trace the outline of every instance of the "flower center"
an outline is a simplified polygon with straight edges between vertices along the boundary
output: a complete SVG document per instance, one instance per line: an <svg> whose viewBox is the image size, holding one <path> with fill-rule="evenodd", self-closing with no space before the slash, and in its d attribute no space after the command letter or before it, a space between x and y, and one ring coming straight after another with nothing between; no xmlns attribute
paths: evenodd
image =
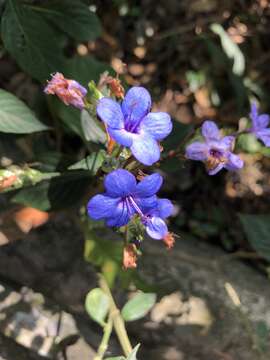
<svg viewBox="0 0 270 360"><path fill-rule="evenodd" d="M220 163L224 164L228 161L226 157L224 156L224 152L220 151L222 150L212 148L209 153L209 155L206 161L206 168L209 170L215 169Z"/></svg>
<svg viewBox="0 0 270 360"><path fill-rule="evenodd" d="M210 157L214 157L218 159L221 159L223 155L223 152L217 149L211 149L210 152Z"/></svg>
<svg viewBox="0 0 270 360"><path fill-rule="evenodd" d="M125 130L132 133L138 133L138 129L141 122L144 117L144 116L135 120L131 120L132 116L132 111L125 119Z"/></svg>

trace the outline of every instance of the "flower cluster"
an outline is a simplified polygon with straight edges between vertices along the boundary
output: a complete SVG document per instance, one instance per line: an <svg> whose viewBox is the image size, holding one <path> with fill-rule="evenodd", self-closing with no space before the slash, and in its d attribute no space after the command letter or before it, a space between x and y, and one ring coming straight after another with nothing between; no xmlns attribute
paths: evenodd
<svg viewBox="0 0 270 360"><path fill-rule="evenodd" d="M168 229L164 220L172 214L173 206L171 202L167 199L159 199L156 195L161 186L163 181L161 176L157 173L147 176L137 183L135 176L127 170L119 169L112 172L106 176L104 181L105 193L94 196L89 202L87 207L89 216L96 220L104 219L107 225L111 227L114 226L120 227L128 224L131 219L136 215L138 215L149 236L155 239L164 239L168 233Z"/></svg>
<svg viewBox="0 0 270 360"><path fill-rule="evenodd" d="M129 89L126 94L119 78L114 78L104 73L97 88L94 82L89 83L88 99L86 100L87 90L74 80L67 79L60 73L56 73L48 83L44 91L48 94L55 94L67 105L71 105L82 110L92 111L91 116L95 115L103 124L108 136L107 152L110 159L114 160L115 155L114 146L118 144L117 152L123 156L112 163L111 172L105 176L104 183L105 192L92 197L88 203L87 208L89 217L95 220L104 220L108 227L121 227L126 226L126 234L130 231L133 240L126 240L123 255L123 268L136 267L137 251L136 241L141 238L141 233L146 232L152 239L163 240L167 247L171 248L174 243L174 235L167 230L166 218L173 214L173 205L169 199L159 199L156 194L162 185L163 180L160 174L156 173L146 176L137 176L138 182L133 174L138 167L138 162L150 167L160 159L161 146L160 142L169 135L172 130L172 122L169 114L165 112L151 112L152 103L150 93L143 87L135 86ZM244 165L240 156L234 153L236 137L242 133L250 133L263 142L265 146L270 146L270 130L269 126L270 119L267 114L259 114L257 107L253 102L250 115L252 125L243 131L239 131L234 135L223 136L214 121L205 121L201 128L202 140L192 142L186 146L185 153L186 158L203 162L209 175L214 175L223 169L234 171L241 169ZM91 93L96 94L91 101ZM135 231L139 223L139 233ZM105 98L104 93L112 95ZM122 162L123 157L129 161ZM135 167L127 167L135 163ZM131 161L134 157L137 162ZM123 147L128 148L123 152Z"/></svg>
<svg viewBox="0 0 270 360"><path fill-rule="evenodd" d="M169 114L162 112L151 112L152 101L149 93L144 87L132 87L126 95L119 79L104 75L100 83L106 92L111 94L112 98L103 96L102 91L97 89L93 82L89 82L89 91L98 91L98 95L93 103L96 107L97 118L102 121L108 136L107 153L113 158L113 148L115 143L120 144L120 152L124 146L129 149L126 153L130 160L133 155L136 160L144 165L151 166L160 159L160 143L172 130L172 122ZM110 227L119 227L126 226L134 220L135 225L139 221L140 232L143 228L152 239L163 239L168 248L173 247L174 237L168 230L165 219L171 215L173 210L173 204L167 199L158 199L156 194L163 182L161 175L156 173L148 176L143 176L138 184L135 175L123 168L125 164L118 163L119 168L110 172L104 179L105 193L96 195L90 199L87 207L89 216L96 220L105 220L106 225ZM84 100L88 91L74 80L67 79L60 73L56 73L48 83L44 91L48 94L55 94L67 105L72 105L80 109L88 110L89 94L88 101ZM124 268L136 266L136 246L131 239L131 244L126 244L124 251ZM134 233L132 231L133 241L140 238L141 233Z"/></svg>
<svg viewBox="0 0 270 360"><path fill-rule="evenodd" d="M209 175L213 175L217 174L220 170L224 168L231 171L241 169L243 166L243 162L238 155L235 155L232 151L234 144L234 136L229 136L221 137L219 130L215 123L211 121L205 121L202 126L202 135L204 139L204 142L196 141L187 146L186 151L186 157L189 159L203 161L205 164Z"/></svg>
<svg viewBox="0 0 270 360"><path fill-rule="evenodd" d="M75 80L67 79L60 73L58 72L53 75L51 80L48 83L44 90L46 94L56 95L67 105L71 105L81 110L84 108L84 100L83 100L87 93L87 90Z"/></svg>

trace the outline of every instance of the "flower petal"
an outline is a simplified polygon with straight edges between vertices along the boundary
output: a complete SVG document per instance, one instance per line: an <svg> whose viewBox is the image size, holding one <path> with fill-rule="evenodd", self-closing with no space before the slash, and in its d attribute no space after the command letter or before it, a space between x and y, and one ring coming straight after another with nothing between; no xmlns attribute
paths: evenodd
<svg viewBox="0 0 270 360"><path fill-rule="evenodd" d="M166 223L159 217L153 217L147 222L146 227L146 231L149 236L154 239L159 240L163 238L168 232L168 229Z"/></svg>
<svg viewBox="0 0 270 360"><path fill-rule="evenodd" d="M209 148L207 144L205 143L197 142L193 142L195 143L192 143L186 147L186 156L188 159L195 160L203 161L206 160L209 154Z"/></svg>
<svg viewBox="0 0 270 360"><path fill-rule="evenodd" d="M253 120L253 127L257 130L262 130L266 128L269 124L270 118L268 114L262 114L258 116L254 122Z"/></svg>
<svg viewBox="0 0 270 360"><path fill-rule="evenodd" d="M225 164L223 163L219 163L215 168L211 169L208 170L208 174L212 176L213 175L217 174L218 172L224 168Z"/></svg>
<svg viewBox="0 0 270 360"><path fill-rule="evenodd" d="M256 119L258 115L258 111L257 104L253 101L251 104L251 111L249 115L252 120L252 121L256 120Z"/></svg>
<svg viewBox="0 0 270 360"><path fill-rule="evenodd" d="M158 200L156 195L154 195L149 197L143 198L135 197L134 199L138 206L144 214L147 214L152 211L151 210L156 208L158 204Z"/></svg>
<svg viewBox="0 0 270 360"><path fill-rule="evenodd" d="M115 214L118 205L121 200L120 198L112 198L108 196L101 194L99 194L90 199L88 203L87 208L88 215L94 220L98 220L110 217L114 212Z"/></svg>
<svg viewBox="0 0 270 360"><path fill-rule="evenodd" d="M127 147L129 147L132 145L133 141L133 134L129 132L124 129L113 129L109 127L108 130L108 132L110 135L117 143Z"/></svg>
<svg viewBox="0 0 270 360"><path fill-rule="evenodd" d="M116 226L118 227L126 225L134 214L135 213L134 209L130 208L128 208L126 203L122 201L123 202L120 202L116 209L110 218L108 218L106 222L107 226Z"/></svg>
<svg viewBox="0 0 270 360"><path fill-rule="evenodd" d="M75 91L74 90L81 94L84 97L87 93L87 89L85 88L76 81L74 80L69 80L69 90Z"/></svg>
<svg viewBox="0 0 270 360"><path fill-rule="evenodd" d="M270 147L270 128L266 129L264 129L256 132L257 137L263 142L265 146Z"/></svg>
<svg viewBox="0 0 270 360"><path fill-rule="evenodd" d="M232 153L230 153L228 157L228 162L225 166L226 169L230 171L238 170L242 168L244 164L243 160L237 155Z"/></svg>
<svg viewBox="0 0 270 360"><path fill-rule="evenodd" d="M136 187L136 180L133 174L132 174L128 171L123 169L119 169L113 171L105 177L104 184L106 190L106 194L114 198L127 196L131 194L135 191Z"/></svg>
<svg viewBox="0 0 270 360"><path fill-rule="evenodd" d="M131 149L132 153L136 159L142 163L142 164L150 166L151 165L158 161L160 157L160 150L158 144L149 134L145 133L140 133L142 134L134 134L133 136L133 143L130 149Z"/></svg>
<svg viewBox="0 0 270 360"><path fill-rule="evenodd" d="M235 140L234 136L227 136L223 137L220 141L221 146L222 144L222 148L224 148L224 150L230 150L234 147L233 146Z"/></svg>
<svg viewBox="0 0 270 360"><path fill-rule="evenodd" d="M150 110L151 106L151 98L149 92L145 88L141 87L132 87L127 93L122 103L122 110L124 114L125 119L125 123L130 125L136 123L142 119Z"/></svg>
<svg viewBox="0 0 270 360"><path fill-rule="evenodd" d="M202 126L202 134L204 138L208 141L209 140L218 140L220 139L220 135L219 130L216 124L212 121L205 121Z"/></svg>
<svg viewBox="0 0 270 360"><path fill-rule="evenodd" d="M134 195L140 197L147 197L155 195L159 190L162 185L163 181L163 179L161 175L157 173L155 173L147 176L137 184L136 189Z"/></svg>
<svg viewBox="0 0 270 360"><path fill-rule="evenodd" d="M139 128L151 134L153 138L157 140L161 140L168 136L172 130L172 122L170 116L170 115L165 112L151 112L145 117L143 119Z"/></svg>
<svg viewBox="0 0 270 360"><path fill-rule="evenodd" d="M157 215L163 219L164 219L172 215L174 208L174 207L171 201L167 199L158 199L158 209L159 215Z"/></svg>
<svg viewBox="0 0 270 360"><path fill-rule="evenodd" d="M121 107L117 102L109 98L105 98L100 99L97 106L97 113L100 119L106 124L110 127L116 129L120 129L124 127L124 119Z"/></svg>

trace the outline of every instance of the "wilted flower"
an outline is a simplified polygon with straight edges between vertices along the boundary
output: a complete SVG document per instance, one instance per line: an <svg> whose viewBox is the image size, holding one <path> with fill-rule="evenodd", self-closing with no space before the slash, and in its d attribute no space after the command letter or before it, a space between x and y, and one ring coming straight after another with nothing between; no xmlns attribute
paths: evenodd
<svg viewBox="0 0 270 360"><path fill-rule="evenodd" d="M67 79L60 73L58 72L53 75L51 80L48 83L44 90L45 93L48 94L56 95L67 105L72 105L77 108L81 110L84 108L84 103L83 99L87 93L87 90L76 81L75 80Z"/></svg>
<svg viewBox="0 0 270 360"><path fill-rule="evenodd" d="M163 241L169 251L174 245L175 241L175 239L174 234L170 232L168 232L163 239Z"/></svg>
<svg viewBox="0 0 270 360"><path fill-rule="evenodd" d="M117 97L121 99L125 98L124 97L125 91L122 85L120 80L116 78L110 78L108 82L111 92Z"/></svg>
<svg viewBox="0 0 270 360"><path fill-rule="evenodd" d="M250 117L252 121L252 126L250 130L248 130L252 133L259 139L263 142L265 146L269 147L270 145L270 128L266 128L269 124L270 119L268 114L258 114L258 109L256 104L252 102L251 108Z"/></svg>
<svg viewBox="0 0 270 360"><path fill-rule="evenodd" d="M209 175L214 175L224 168L230 171L241 169L243 166L243 162L239 156L232 153L234 141L235 140L233 136L226 136L222 138L219 132L219 130L215 123L211 121L205 121L202 126L202 134L204 138L205 142L199 142L197 141L192 143L186 147L186 157L192 160L196 160L204 162Z"/></svg>
<svg viewBox="0 0 270 360"><path fill-rule="evenodd" d="M101 120L107 125L107 129L111 137L117 142L122 145L130 148L132 153L137 160L146 165L151 165L160 159L160 150L158 142L166 137L172 131L172 123L169 114L162 112L150 112L151 104L151 98L149 93L144 87L132 87L127 93L121 105L117 102L109 98L101 98L97 106L97 113Z"/></svg>
<svg viewBox="0 0 270 360"><path fill-rule="evenodd" d="M135 245L133 244L129 244L125 246L123 250L123 267L124 269L135 268L137 267L137 250Z"/></svg>
<svg viewBox="0 0 270 360"><path fill-rule="evenodd" d="M162 177L157 173L147 176L137 184L135 176L128 171L123 169L119 169L112 172L105 177L104 184L106 190L104 194L98 194L91 199L88 204L88 213L90 217L96 220L104 219L108 226L125 226L135 214L139 215L142 222L146 228L147 233L154 239L162 239L168 231L167 226L163 220L172 213L172 205L170 201L166 199L158 199L156 195L162 184Z"/></svg>

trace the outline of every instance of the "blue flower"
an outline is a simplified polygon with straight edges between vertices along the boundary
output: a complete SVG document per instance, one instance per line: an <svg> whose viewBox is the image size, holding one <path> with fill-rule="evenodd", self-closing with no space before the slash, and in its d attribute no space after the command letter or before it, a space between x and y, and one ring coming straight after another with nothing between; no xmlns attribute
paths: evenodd
<svg viewBox="0 0 270 360"><path fill-rule="evenodd" d="M132 87L127 93L121 104L109 98L102 98L97 105L97 113L100 118L107 126L108 132L113 139L120 144L129 148L136 159L145 165L151 165L160 159L160 151L158 142L166 137L172 131L172 123L169 114L162 112L150 112L151 104L151 98L149 93L144 87Z"/></svg>
<svg viewBox="0 0 270 360"><path fill-rule="evenodd" d="M199 142L197 141L192 143L186 147L186 157L192 160L204 161L209 175L214 175L224 168L230 171L241 169L243 166L243 162L239 156L232 153L232 150L234 142L234 136L226 136L222 138L220 135L219 130L215 123L211 121L205 121L202 126L202 134L204 138L205 142Z"/></svg>
<svg viewBox="0 0 270 360"><path fill-rule="evenodd" d="M112 172L106 176L104 181L105 193L94 196L89 202L87 208L88 214L92 219L99 220L104 219L108 226L125 226L135 214L139 215L143 224L145 225L147 233L152 237L156 239L163 238L165 231L168 232L164 219L170 215L172 211L172 205L168 199L158 199L156 195L162 184L163 180L161 176L157 173L147 176L138 184L133 174L123 169L119 169Z"/></svg>
<svg viewBox="0 0 270 360"><path fill-rule="evenodd" d="M259 139L263 142L265 146L270 147L270 128L267 128L270 119L268 114L263 114L259 115L258 113L258 109L255 103L252 103L251 108L250 117L252 121L252 126L250 130L248 130L252 133Z"/></svg>
<svg viewBox="0 0 270 360"><path fill-rule="evenodd" d="M151 210L148 213L143 221L145 225L147 234L152 238L157 240L164 239L165 237L168 233L168 229L166 224L164 220L165 219L171 215L172 215L173 211L173 206L170 200L166 199L158 199L157 201L157 205Z"/></svg>

